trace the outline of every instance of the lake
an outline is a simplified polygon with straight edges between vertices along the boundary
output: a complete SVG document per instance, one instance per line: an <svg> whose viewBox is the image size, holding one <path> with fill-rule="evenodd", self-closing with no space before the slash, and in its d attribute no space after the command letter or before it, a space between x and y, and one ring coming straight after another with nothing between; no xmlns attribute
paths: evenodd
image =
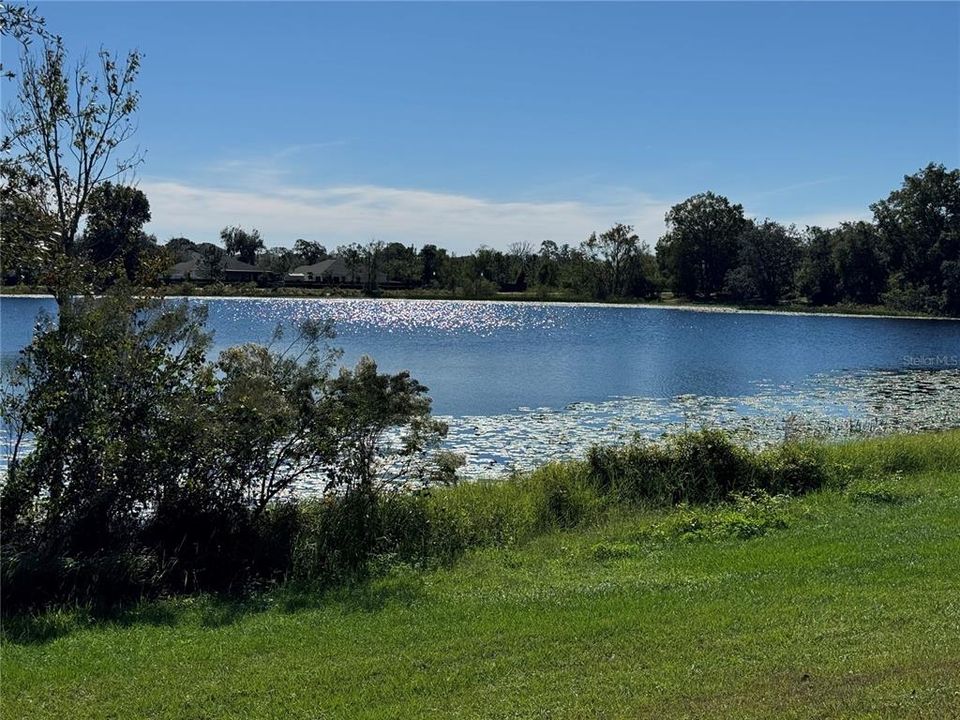
<svg viewBox="0 0 960 720"><path fill-rule="evenodd" d="M557 457L576 456L592 442L612 442L636 431L652 437L675 427L707 424L741 428L754 439L774 439L796 425L824 434L960 425L960 321L741 312L609 305L417 300L220 298L191 300L207 304L216 350L241 342L268 340L277 324L290 324L309 318L332 318L346 364L367 353L385 370L407 369L430 389L435 413L451 422L450 447L469 455L468 475L495 473ZM7 296L0 299L0 353L6 366L29 340L38 315L56 309L49 298Z"/></svg>

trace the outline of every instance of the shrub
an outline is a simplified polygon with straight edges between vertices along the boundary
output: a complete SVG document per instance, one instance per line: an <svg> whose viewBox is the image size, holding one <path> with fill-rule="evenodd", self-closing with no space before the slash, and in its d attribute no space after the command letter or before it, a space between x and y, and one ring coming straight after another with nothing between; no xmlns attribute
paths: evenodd
<svg viewBox="0 0 960 720"><path fill-rule="evenodd" d="M380 481L449 482L460 459L433 452L447 428L430 417L426 389L406 374L381 374L369 359L331 379L329 372L337 355L324 344L332 334L327 326L305 323L283 352L251 343L223 351L214 363L207 359L208 340L202 307L134 297L117 285L106 297L65 302L56 325L49 321L23 353L4 396L3 412L19 450L21 439L32 435L35 447L23 458L15 450L0 495L0 562L6 611L48 602L78 600L110 603L146 593L235 590L280 579L289 571L301 532L296 512L277 503L302 477L324 480L335 501L315 518L318 557L311 567L329 566L333 574L361 572L380 543Z"/></svg>
<svg viewBox="0 0 960 720"><path fill-rule="evenodd" d="M747 451L733 443L729 436L719 430L702 430L698 432L681 434L668 443L674 480L673 497L674 502L711 502L723 499L733 492L749 489L755 485L756 465L754 459Z"/></svg>
<svg viewBox="0 0 960 720"><path fill-rule="evenodd" d="M564 465L555 463L539 468L526 481L534 486L540 496L537 500L538 511L538 526L542 528L570 528L581 524L587 519L596 515L599 507L599 499L594 490L585 483L578 466L571 464Z"/></svg>
<svg viewBox="0 0 960 720"><path fill-rule="evenodd" d="M377 560L386 559L416 565L449 561L469 546L460 529L447 512L432 505L429 491L365 493L357 489L343 494L305 501L295 505L298 515L295 536L292 541L289 578L297 582L315 585L325 585L367 575Z"/></svg>
<svg viewBox="0 0 960 720"><path fill-rule="evenodd" d="M622 447L594 446L587 452L588 479L600 493L628 500L648 500L656 502L668 502L672 500L672 488L667 478L670 467L670 457L663 447L640 440L636 440Z"/></svg>
<svg viewBox="0 0 960 720"><path fill-rule="evenodd" d="M630 500L672 504L683 502L710 502L723 499L732 492L754 487L758 469L753 457L748 452L734 444L725 433L714 430L702 430L675 436L658 445L638 438L622 448L594 447L588 453L589 477L597 490Z"/></svg>
<svg viewBox="0 0 960 720"><path fill-rule="evenodd" d="M733 494L761 490L777 493L801 493L822 487L829 479L824 453L814 445L790 443L762 452L751 452L735 444L727 434L716 430L702 430L678 435L658 444L639 438L620 448L594 446L588 453L588 480L600 493L622 499L660 504L703 503L722 501Z"/></svg>
<svg viewBox="0 0 960 720"><path fill-rule="evenodd" d="M825 486L830 482L829 466L824 452L821 446L809 443L789 442L761 453L757 457L760 469L760 481L758 485L771 492L778 493L799 494L815 490Z"/></svg>
<svg viewBox="0 0 960 720"><path fill-rule="evenodd" d="M377 501L375 497L360 491L351 491L339 496L331 496L305 506L299 531L294 544L291 566L291 579L301 582L328 584L335 581L364 574L374 551L377 534Z"/></svg>

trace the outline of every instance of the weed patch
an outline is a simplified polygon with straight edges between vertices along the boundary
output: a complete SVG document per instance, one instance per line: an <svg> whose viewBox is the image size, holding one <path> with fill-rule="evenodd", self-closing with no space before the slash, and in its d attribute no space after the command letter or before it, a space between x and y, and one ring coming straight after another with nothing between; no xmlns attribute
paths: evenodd
<svg viewBox="0 0 960 720"><path fill-rule="evenodd" d="M855 481L849 485L845 492L846 497L855 502L897 505L904 503L912 497L909 493L904 492L901 487L903 478L902 473L895 473L890 480L880 476Z"/></svg>
<svg viewBox="0 0 960 720"><path fill-rule="evenodd" d="M787 505L789 498L783 495L772 496L762 491L751 494L734 496L732 502L718 507L697 509L686 505L681 506L664 521L653 528L651 536L655 538L667 539L716 541L730 538L745 539L761 536L771 531L788 527Z"/></svg>

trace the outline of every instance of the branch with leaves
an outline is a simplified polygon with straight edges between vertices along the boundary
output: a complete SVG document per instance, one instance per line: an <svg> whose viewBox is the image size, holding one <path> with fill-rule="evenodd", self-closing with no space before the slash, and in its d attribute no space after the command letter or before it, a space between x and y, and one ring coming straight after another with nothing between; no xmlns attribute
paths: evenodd
<svg viewBox="0 0 960 720"><path fill-rule="evenodd" d="M133 50L121 59L102 48L93 67L84 58L69 69L65 50L59 40L45 37L38 55L23 47L16 100L5 113L4 162L4 196L30 202L54 227L35 250L51 271L46 274L59 304L77 290L78 234L94 191L102 184L128 175L144 160L139 147L122 155L120 151L136 133L135 115L140 97L135 85L140 70L141 54Z"/></svg>

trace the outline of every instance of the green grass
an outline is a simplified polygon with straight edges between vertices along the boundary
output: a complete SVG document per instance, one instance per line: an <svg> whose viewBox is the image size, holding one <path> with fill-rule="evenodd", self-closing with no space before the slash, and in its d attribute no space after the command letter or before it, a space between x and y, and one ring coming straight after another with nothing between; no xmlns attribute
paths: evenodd
<svg viewBox="0 0 960 720"><path fill-rule="evenodd" d="M712 718L959 717L960 698L960 432L848 443L826 450L842 483L800 498L757 499L711 507L614 510L588 525L550 532L469 553L450 567L428 570L396 565L371 581L318 594L283 589L242 603L206 598L151 603L104 622L77 612L50 613L32 620L7 620L2 661L2 713L9 718L388 718L427 717L542 718ZM450 508L484 505L493 512L516 491L476 486L445 499Z"/></svg>

